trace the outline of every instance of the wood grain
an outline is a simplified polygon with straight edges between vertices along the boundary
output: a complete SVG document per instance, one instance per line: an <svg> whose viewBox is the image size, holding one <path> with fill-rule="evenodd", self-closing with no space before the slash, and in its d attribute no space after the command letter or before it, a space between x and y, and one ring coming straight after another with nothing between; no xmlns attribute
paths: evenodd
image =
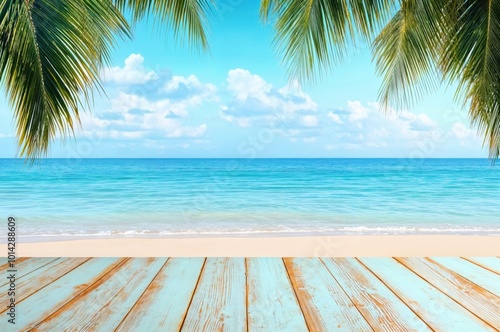
<svg viewBox="0 0 500 332"><path fill-rule="evenodd" d="M294 290L290 282L282 258L247 258L248 300L248 327L249 331L308 331L305 320L295 295Z"/></svg>
<svg viewBox="0 0 500 332"><path fill-rule="evenodd" d="M16 284L16 331L237 331L424 331L428 330L468 332L500 330L499 299L500 276L497 257L441 257L433 258L194 258L34 258L19 260ZM11 331L13 326L7 323L7 305L1 309L4 319L0 319L0 331ZM7 284L3 281L0 303L9 303Z"/></svg>
<svg viewBox="0 0 500 332"><path fill-rule="evenodd" d="M463 259L467 260L475 264L491 271L497 274L500 274L500 259L496 257L463 257Z"/></svg>
<svg viewBox="0 0 500 332"><path fill-rule="evenodd" d="M423 279L392 258L380 258L359 258L359 260L390 288L405 304L433 329L439 331L494 331L491 327L483 321Z"/></svg>
<svg viewBox="0 0 500 332"><path fill-rule="evenodd" d="M37 324L51 315L67 303L78 297L78 295L126 260L119 258L95 258L87 261L63 276L17 304L18 313L22 313L18 317L17 326L23 326L22 330L28 330L34 328ZM2 319L0 322L0 331L5 331L7 321Z"/></svg>
<svg viewBox="0 0 500 332"><path fill-rule="evenodd" d="M108 273L105 278L102 278L63 306L59 310L43 320L33 331L53 331L78 326L80 330L105 332L115 330L129 310L130 310L165 263L167 258L135 258L127 261Z"/></svg>
<svg viewBox="0 0 500 332"><path fill-rule="evenodd" d="M496 296L500 296L500 275L490 271L463 259L451 257L431 257L430 259L451 270L481 287L489 291Z"/></svg>
<svg viewBox="0 0 500 332"><path fill-rule="evenodd" d="M342 287L359 311L375 331L430 331L429 327L412 311L386 286L381 281L354 258L322 258L322 260L333 276Z"/></svg>
<svg viewBox="0 0 500 332"><path fill-rule="evenodd" d="M196 291L182 327L182 331L224 331L235 332L247 330L246 311L246 279L245 262L244 258L208 258L207 260Z"/></svg>
<svg viewBox="0 0 500 332"><path fill-rule="evenodd" d="M17 278L20 278L33 272L47 264L48 264L58 259L59 258L43 258L31 259L27 258L20 261L16 259L15 267ZM8 265L4 264L2 269L0 272L2 276L7 275L7 270L9 270ZM2 279L0 282L0 288L8 283L7 281Z"/></svg>
<svg viewBox="0 0 500 332"><path fill-rule="evenodd" d="M16 297L17 304L41 289L58 279L90 259L88 258L58 258L42 266L28 274L24 275L16 279L16 287L18 290L18 294ZM5 292L0 293L0 303L6 303L9 297L6 291ZM1 313L7 310L1 308ZM36 283L32 281L36 279Z"/></svg>
<svg viewBox="0 0 500 332"><path fill-rule="evenodd" d="M179 331L186 314L193 295L202 269L205 261L205 258L192 258L188 259L178 258L170 258L151 283L118 327L117 331Z"/></svg>
<svg viewBox="0 0 500 332"><path fill-rule="evenodd" d="M500 328L500 298L494 295L452 271L437 264L429 259L409 258L397 258L397 260L432 285L447 295L487 323L493 327Z"/></svg>

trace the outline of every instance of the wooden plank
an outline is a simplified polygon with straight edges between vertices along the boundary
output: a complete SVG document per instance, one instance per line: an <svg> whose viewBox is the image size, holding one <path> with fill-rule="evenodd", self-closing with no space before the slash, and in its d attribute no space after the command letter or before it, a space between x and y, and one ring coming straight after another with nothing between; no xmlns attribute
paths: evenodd
<svg viewBox="0 0 500 332"><path fill-rule="evenodd" d="M5 274L6 270L10 269L9 263L8 262L7 257L0 257L0 275L1 275ZM19 257L21 258L16 258L14 263L17 269L18 264L22 263L22 262L30 259L32 258L24 257Z"/></svg>
<svg viewBox="0 0 500 332"><path fill-rule="evenodd" d="M377 276L382 281L424 321L434 330L443 331L494 331L491 327L457 303L401 264L392 258L359 258L359 260Z"/></svg>
<svg viewBox="0 0 500 332"><path fill-rule="evenodd" d="M56 259L28 274L24 275L16 280L16 286L19 291L16 297L18 303L56 280L77 267L91 258L59 258L61 259ZM7 293L0 293L0 303L5 303L9 298ZM2 307L2 312L5 311Z"/></svg>
<svg viewBox="0 0 500 332"><path fill-rule="evenodd" d="M29 259L25 259L21 261L16 261L15 266L15 270L17 270L16 274L18 279L33 272L42 267L58 259L59 258L31 258ZM0 283L0 287L5 285L9 282L2 279ZM2 271L1 275L7 275L7 268Z"/></svg>
<svg viewBox="0 0 500 332"><path fill-rule="evenodd" d="M467 260L473 263L491 271L497 274L500 274L500 259L496 257L463 257L463 259Z"/></svg>
<svg viewBox="0 0 500 332"><path fill-rule="evenodd" d="M450 269L483 288L489 291L496 296L500 296L500 276L492 272L466 260L454 257L431 257L432 260Z"/></svg>
<svg viewBox="0 0 500 332"><path fill-rule="evenodd" d="M430 331L429 327L412 311L386 286L381 281L354 258L321 258L325 265L356 306L363 316L375 331Z"/></svg>
<svg viewBox="0 0 500 332"><path fill-rule="evenodd" d="M308 331L308 329L283 262L282 258L247 258L247 286L248 291L247 295L248 303L248 331Z"/></svg>
<svg viewBox="0 0 500 332"><path fill-rule="evenodd" d="M247 324L246 317L246 293L245 262L244 258L208 258L205 264L201 277L182 327L182 331L228 331L233 332L242 331L246 331Z"/></svg>
<svg viewBox="0 0 500 332"><path fill-rule="evenodd" d="M38 323L86 290L90 286L104 276L118 265L122 264L127 259L117 258L92 258L78 267L24 300L16 305L19 315L15 326L22 330L28 330L34 327ZM0 320L0 331L4 331L6 327L6 320Z"/></svg>
<svg viewBox="0 0 500 332"><path fill-rule="evenodd" d="M132 258L113 270L87 289L81 294L74 298L57 312L44 319L34 330L43 331L70 330L101 331L105 332L115 330L124 317L133 306L166 262L167 258Z"/></svg>
<svg viewBox="0 0 500 332"><path fill-rule="evenodd" d="M116 331L179 331L194 293L199 277L205 261L205 258L170 258L131 310L120 324Z"/></svg>
<svg viewBox="0 0 500 332"><path fill-rule="evenodd" d="M429 259L421 258L398 258L397 260L434 286L493 327L500 327L500 298L494 295L445 267L439 265Z"/></svg>
<svg viewBox="0 0 500 332"><path fill-rule="evenodd" d="M292 284L296 292L301 307L308 326L311 331L372 331L372 329L354 305L342 288L332 276L323 263L317 258L285 258L284 261Z"/></svg>

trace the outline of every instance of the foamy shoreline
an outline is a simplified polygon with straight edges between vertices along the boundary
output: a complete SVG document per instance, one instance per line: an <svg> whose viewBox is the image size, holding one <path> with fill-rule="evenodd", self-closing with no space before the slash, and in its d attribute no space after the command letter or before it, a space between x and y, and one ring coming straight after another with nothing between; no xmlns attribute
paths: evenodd
<svg viewBox="0 0 500 332"><path fill-rule="evenodd" d="M420 235L398 235L376 236L363 235L365 236L338 236L266 237L211 237L189 238L119 238L97 239L77 239L70 241L55 241L49 242L19 243L17 247L17 257L24 257L166 257L170 256L181 257L217 256L234 257L254 257L269 256L292 257L334 256L338 257L361 256L500 256L500 236Z"/></svg>

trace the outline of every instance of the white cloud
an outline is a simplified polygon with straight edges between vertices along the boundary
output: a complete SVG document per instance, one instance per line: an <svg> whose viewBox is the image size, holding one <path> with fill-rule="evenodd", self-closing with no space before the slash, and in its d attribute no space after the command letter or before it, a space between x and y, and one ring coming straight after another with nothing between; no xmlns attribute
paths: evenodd
<svg viewBox="0 0 500 332"><path fill-rule="evenodd" d="M370 110L362 105L361 102L357 101L349 101L347 102L348 110L350 113L349 120L352 122L367 118L370 112Z"/></svg>
<svg viewBox="0 0 500 332"><path fill-rule="evenodd" d="M466 127L463 123L458 122L454 122L456 123L453 123L452 129L451 129L454 136L459 139L464 139L472 137L476 137L476 133L472 130Z"/></svg>
<svg viewBox="0 0 500 332"><path fill-rule="evenodd" d="M191 109L218 100L216 86L210 83L203 83L194 75L184 76L161 76L153 72L147 72L143 66L144 58L139 54L131 54L125 61L125 66L121 68L117 67L108 69L105 73L106 80L123 84L117 86L118 90L111 100L110 108L82 116L82 123L86 131L83 135L90 135L94 132L98 132L101 136L114 139L147 139L152 140L170 138L198 138L204 136L209 126L205 123L186 123ZM134 84L143 83L154 78L156 87L152 89L134 89Z"/></svg>
<svg viewBox="0 0 500 332"><path fill-rule="evenodd" d="M227 87L228 91L232 92L238 100L244 100L251 96L256 96L265 99L267 94L271 91L272 86L259 76L251 73L247 70L238 68L229 71L227 79Z"/></svg>
<svg viewBox="0 0 500 332"><path fill-rule="evenodd" d="M275 88L258 75L254 74L247 70L238 68L229 71L226 81L227 85L227 90L233 98L230 102L221 107L221 118L226 121L233 123L241 127L250 127L254 126L280 128L277 132L287 136L287 129L292 129L296 127L316 127L319 121L316 115L317 105L310 96L303 92L297 82L293 82L286 86L279 89Z"/></svg>
<svg viewBox="0 0 500 332"><path fill-rule="evenodd" d="M115 67L107 68L103 70L102 77L104 82L112 82L118 84L142 84L150 80L157 79L158 75L153 71L147 71L143 66L144 59L141 54L131 54L124 62L124 67Z"/></svg>
<svg viewBox="0 0 500 332"><path fill-rule="evenodd" d="M318 125L318 120L317 116L313 115L306 115L302 117L302 124L307 127L314 127Z"/></svg>
<svg viewBox="0 0 500 332"><path fill-rule="evenodd" d="M346 110L335 110L327 113L325 116L337 124L333 133L333 136L340 147L347 149L360 149L361 147L378 148L383 148L401 146L409 147L422 140L436 137L442 134L436 122L424 113L416 113L406 110L399 112L391 112L387 113L380 111L377 103L370 103L364 104L359 101L348 101Z"/></svg>
<svg viewBox="0 0 500 332"><path fill-rule="evenodd" d="M327 115L332 121L339 124L343 124L342 120L341 120L339 115L337 114L332 113L334 112L329 112Z"/></svg>
<svg viewBox="0 0 500 332"><path fill-rule="evenodd" d="M175 138L186 137L192 138L197 137L201 137L205 134L207 129L207 124L203 124L196 127L180 127L167 134L167 137L171 137Z"/></svg>
<svg viewBox="0 0 500 332"><path fill-rule="evenodd" d="M190 98L191 103L201 103L203 100L208 98L214 101L219 99L215 95L217 91L216 86L210 83L202 83L195 75L191 75L187 77L179 76L174 76L164 85L163 90L168 95L175 95L182 98Z"/></svg>
<svg viewBox="0 0 500 332"><path fill-rule="evenodd" d="M316 142L317 138L315 137L305 137L307 138L303 138L303 142L306 143L312 143Z"/></svg>

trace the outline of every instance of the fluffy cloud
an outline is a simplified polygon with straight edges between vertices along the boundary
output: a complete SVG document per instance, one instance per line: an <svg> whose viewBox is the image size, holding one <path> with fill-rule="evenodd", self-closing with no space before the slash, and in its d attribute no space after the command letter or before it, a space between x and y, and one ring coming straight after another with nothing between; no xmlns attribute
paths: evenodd
<svg viewBox="0 0 500 332"><path fill-rule="evenodd" d="M205 135L208 127L206 123L188 124L189 110L218 100L216 87L212 84L201 82L196 76L192 75L186 77L180 76L161 75L153 71L146 71L142 65L144 60L140 54L131 54L125 61L125 66L121 68L117 67L110 68L104 71L104 76L107 82L116 83L117 90L111 100L109 108L82 117L82 123L85 130L82 134L87 136L99 133L102 137L116 139L141 139L150 141L169 138L199 138ZM145 85L149 80L155 80L155 85L143 89L137 88Z"/></svg>
<svg viewBox="0 0 500 332"><path fill-rule="evenodd" d="M216 95L217 90L216 86L210 83L202 83L194 74L187 77L179 76L173 76L164 86L162 90L168 97L179 99L189 99L191 103L196 104L208 99L212 101L217 101L218 99Z"/></svg>
<svg viewBox="0 0 500 332"><path fill-rule="evenodd" d="M387 113L380 110L378 103L370 103L364 104L359 101L348 101L346 109L341 109L329 111L326 115L332 129L330 134L331 142L325 145L325 149L332 150L339 148L350 150L359 149L363 147L372 149L402 146L410 147L416 144L420 141L428 139L434 139L443 134L436 122L424 113L416 113L406 110L399 112L392 111Z"/></svg>
<svg viewBox="0 0 500 332"><path fill-rule="evenodd" d="M242 69L238 69L230 70L226 81L227 83L227 88L238 100L243 101L252 96L260 100L264 100L268 103L274 103L268 96L272 88L271 84L269 84L261 77L251 73L247 70Z"/></svg>
<svg viewBox="0 0 500 332"><path fill-rule="evenodd" d="M241 127L257 127L274 128L276 132L286 136L297 136L303 132L307 132L308 128L318 127L319 121L317 114L317 105L310 96L303 92L296 82L279 89L275 88L261 77L246 70L237 68L229 71L226 81L229 94L232 98L229 102L221 107L221 119L233 123Z"/></svg>
<svg viewBox="0 0 500 332"><path fill-rule="evenodd" d="M432 155L428 146L443 146L455 141L456 146L467 144L476 135L462 123L453 123L451 128L444 130L427 114L406 110L399 112L382 112L376 102L366 103L356 100L347 101L343 109L321 109L307 93L303 92L297 80L284 87L275 87L261 76L241 68L231 70L227 73L225 88L221 91L212 83L202 81L194 75L183 76L173 75L166 71L151 71L144 68L144 58L139 54L131 54L125 61L124 66L109 68L103 72L103 78L115 88L109 107L91 116L86 115L81 119L88 134L99 132L105 137L124 140L140 140L145 144L163 149L174 144L185 149L199 142L209 143L204 137L208 130L208 124L191 115L198 109L205 109L211 104L214 109L219 109L219 117L207 117L208 122L220 120L253 130L269 129L293 144L307 145L307 149L321 149L336 153L340 151L374 152L372 156L389 151L412 151L419 147L426 147L425 156ZM173 139L188 139L188 141L176 140L172 143Z"/></svg>
<svg viewBox="0 0 500 332"><path fill-rule="evenodd" d="M333 112L329 112L327 115L332 121L338 124L342 124L343 123L338 114L334 114Z"/></svg>
<svg viewBox="0 0 500 332"><path fill-rule="evenodd" d="M349 120L352 122L367 118L370 112L370 110L362 105L361 102L357 101L348 101L347 104L349 112Z"/></svg>
<svg viewBox="0 0 500 332"><path fill-rule="evenodd" d="M318 120L317 116L313 115L306 115L302 117L302 124L307 127L314 127L318 125Z"/></svg>
<svg viewBox="0 0 500 332"><path fill-rule="evenodd" d="M110 82L118 84L142 84L148 82L146 81L157 79L158 75L153 71L147 71L143 66L144 58L139 54L131 54L124 62L124 67L114 67L105 69L102 74L102 77L105 82Z"/></svg>
<svg viewBox="0 0 500 332"><path fill-rule="evenodd" d="M455 137L459 139L468 139L466 138L477 137L476 132L466 127L463 123L458 122L454 122L452 128L452 132Z"/></svg>

